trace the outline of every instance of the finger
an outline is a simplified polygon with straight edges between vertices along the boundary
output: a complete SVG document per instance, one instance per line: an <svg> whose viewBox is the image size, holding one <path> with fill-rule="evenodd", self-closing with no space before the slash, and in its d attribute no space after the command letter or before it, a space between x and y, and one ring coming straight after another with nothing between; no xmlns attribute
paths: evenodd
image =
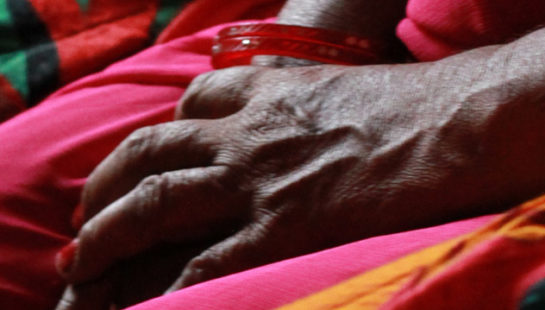
<svg viewBox="0 0 545 310"><path fill-rule="evenodd" d="M101 281L77 286L70 285L66 288L61 299L54 310L111 310L117 308L111 303L112 297L112 287L105 281Z"/></svg>
<svg viewBox="0 0 545 310"><path fill-rule="evenodd" d="M80 231L76 242L71 245L72 251L62 251L57 260L58 272L71 282L79 283L93 279L101 275L108 267L121 260L132 256L162 242L192 241L222 233L242 217L244 204L242 194L236 194L231 182L224 181L226 167L196 168L167 173L146 178L130 193L114 202L85 224ZM62 254L67 252L71 255Z"/></svg>
<svg viewBox="0 0 545 310"><path fill-rule="evenodd" d="M75 286L67 287L63 296L56 309L58 310L111 309L110 305L115 305L117 309L123 309L161 295L177 277L179 273L188 261L210 245L211 240L204 243L187 244L187 246L171 245L159 247L136 256L113 268L110 268L100 280Z"/></svg>
<svg viewBox="0 0 545 310"><path fill-rule="evenodd" d="M205 121L180 121L142 128L134 132L117 147L90 175L84 188L82 196L83 216L83 222L87 221L105 207L128 192L147 176L173 170L209 165L215 154L215 142L208 133L209 127Z"/></svg>
<svg viewBox="0 0 545 310"><path fill-rule="evenodd" d="M121 309L143 302L161 295L177 277L189 260L197 255L212 244L212 240L206 242L192 243L184 243L182 247L178 244L170 244L163 246L157 247L122 262L122 264L117 264L114 269L119 272L119 279L121 280L116 283L114 300L117 306ZM113 269L108 269L107 273L109 276Z"/></svg>
<svg viewBox="0 0 545 310"><path fill-rule="evenodd" d="M269 230L266 226L258 223L252 223L236 234L210 248L190 261L185 268L180 278L165 293L169 293L188 286L262 265L296 255L301 253L292 251L287 239L278 234L274 231Z"/></svg>
<svg viewBox="0 0 545 310"><path fill-rule="evenodd" d="M235 67L227 69L214 71L200 75L191 83L181 99L176 109L175 115L175 119L206 119L221 118L233 114L243 108L250 94L252 86L252 82L263 69L258 67L244 66L246 67Z"/></svg>

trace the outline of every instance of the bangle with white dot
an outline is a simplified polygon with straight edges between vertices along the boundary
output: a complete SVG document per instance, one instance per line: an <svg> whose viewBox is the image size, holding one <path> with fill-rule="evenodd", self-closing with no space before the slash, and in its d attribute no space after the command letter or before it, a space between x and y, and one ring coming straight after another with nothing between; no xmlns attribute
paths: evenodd
<svg viewBox="0 0 545 310"><path fill-rule="evenodd" d="M244 24L227 27L221 30L215 38L212 53L212 64L216 69L239 65L249 65L253 56L262 55L286 56L311 60L329 64L352 65L374 64L384 62L380 56L384 48L380 41L372 38L364 38L354 35L326 29L277 24L262 23Z"/></svg>

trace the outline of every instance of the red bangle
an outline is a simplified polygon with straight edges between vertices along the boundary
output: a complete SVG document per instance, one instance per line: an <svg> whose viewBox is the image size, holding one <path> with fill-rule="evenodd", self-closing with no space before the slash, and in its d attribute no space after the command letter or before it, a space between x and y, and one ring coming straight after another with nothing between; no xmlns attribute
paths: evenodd
<svg viewBox="0 0 545 310"><path fill-rule="evenodd" d="M212 52L212 64L216 69L239 65L249 65L253 56L260 55L271 55L286 56L317 61L330 64L355 65L378 63L382 61L380 56L385 49L381 41L370 38L363 38L326 29L312 28L307 27L265 23L263 24L243 24L222 29L218 34L215 40Z"/></svg>

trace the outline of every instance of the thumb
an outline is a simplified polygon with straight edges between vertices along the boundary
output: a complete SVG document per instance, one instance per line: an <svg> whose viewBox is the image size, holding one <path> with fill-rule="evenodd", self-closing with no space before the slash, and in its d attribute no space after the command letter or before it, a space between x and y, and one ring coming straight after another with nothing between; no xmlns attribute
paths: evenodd
<svg viewBox="0 0 545 310"><path fill-rule="evenodd" d="M255 222L250 224L234 235L211 247L190 261L184 269L181 275L177 280L166 292L169 293L188 286L227 275L238 272L300 254L290 251L290 243L285 240L282 236L264 225Z"/></svg>

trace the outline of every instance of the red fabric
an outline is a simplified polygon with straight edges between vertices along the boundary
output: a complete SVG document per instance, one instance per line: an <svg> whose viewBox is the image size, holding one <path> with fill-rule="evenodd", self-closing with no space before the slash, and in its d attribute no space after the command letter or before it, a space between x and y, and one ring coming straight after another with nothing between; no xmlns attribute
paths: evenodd
<svg viewBox="0 0 545 310"><path fill-rule="evenodd" d="M519 37L545 23L545 1L537 0L514 1L510 0L409 0L407 8L407 18L401 22L398 28L398 35L417 59L426 61L439 59L461 51L485 45L504 43Z"/></svg>
<svg viewBox="0 0 545 310"><path fill-rule="evenodd" d="M24 101L18 92L14 89L10 83L4 76L0 75L0 102L7 103L14 106L19 110L24 110L25 108Z"/></svg>
<svg viewBox="0 0 545 310"><path fill-rule="evenodd" d="M103 68L107 64L112 62L125 56L132 51L137 51L144 47L149 41L149 29L155 15L155 10L147 10L115 21L115 23L107 23L62 39L57 42L57 48L60 62L61 72L61 81L63 84L85 75Z"/></svg>
<svg viewBox="0 0 545 310"><path fill-rule="evenodd" d="M33 6L42 21L46 24L48 32L55 41L60 62L60 73L61 85L101 69L105 66L144 47L149 41L150 26L154 20L159 4L159 0L125 0L121 1L101 0L90 1L90 5L87 11L83 12L77 2L73 0L52 1L48 0L30 0Z"/></svg>
<svg viewBox="0 0 545 310"><path fill-rule="evenodd" d="M76 0L29 0L41 19L46 25L49 33L54 40L57 41L86 30L102 25L116 23L117 21L127 17L138 15L144 12L150 14L150 24L155 15L155 13L159 4L159 0L90 0L88 9L84 12ZM65 18L72 15L71 19Z"/></svg>

